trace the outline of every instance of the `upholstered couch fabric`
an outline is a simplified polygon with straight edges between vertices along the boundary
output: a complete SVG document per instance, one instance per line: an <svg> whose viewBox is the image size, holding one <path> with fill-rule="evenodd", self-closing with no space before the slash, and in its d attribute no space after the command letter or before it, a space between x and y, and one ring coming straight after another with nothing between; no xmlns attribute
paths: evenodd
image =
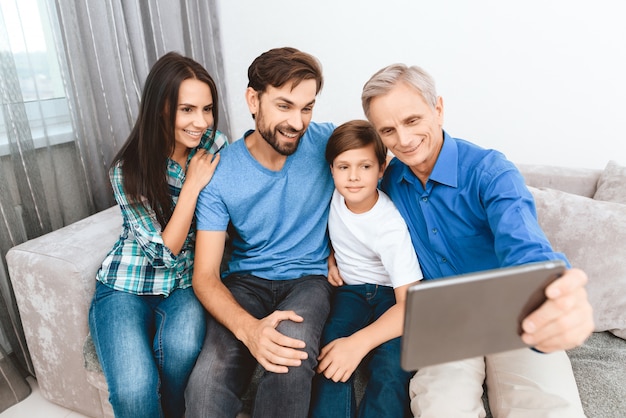
<svg viewBox="0 0 626 418"><path fill-rule="evenodd" d="M589 279L587 288L589 299L594 309L595 331L610 331L621 337L626 339L626 291L616 291L616 289L626 289L626 220L626 204L600 201L552 189L543 189L531 188L537 206L539 222L556 250L565 253L573 266L584 266ZM610 255L606 250L611 248Z"/></svg>
<svg viewBox="0 0 626 418"><path fill-rule="evenodd" d="M597 188L593 196L594 200L613 202L626 204L626 166L622 166L615 161L609 161L606 167L601 174L598 180Z"/></svg>
<svg viewBox="0 0 626 418"><path fill-rule="evenodd" d="M7 264L41 392L48 400L91 417L111 417L112 412L107 400L106 385L88 337L87 312L95 286L95 272L120 232L121 216L117 207L113 207L83 220L13 248L7 255ZM596 204L593 209L585 207L594 196L603 170L519 165L528 185L536 188L539 218L549 238L569 256L574 265L588 272L590 279L590 297L596 311L599 329L624 330L623 316L611 316L612 303L621 303L626 290L624 283L623 256L625 244L607 237L609 233L622 231L608 220L601 230L599 218L613 216L607 206ZM587 417L622 417L626 408L626 341L607 331L594 333L581 347L568 351ZM626 196L623 191L613 197L609 180L605 182L605 197L610 195L611 205L625 204ZM562 228L564 210L571 225L577 224L575 229ZM618 225L623 225L623 218L612 218ZM538 188L557 189L559 193L547 190L537 192Z"/></svg>
<svg viewBox="0 0 626 418"><path fill-rule="evenodd" d="M8 251L6 258L8 268L23 326L41 394L48 400L88 416L97 417L103 416L98 390L87 382L87 374L84 367L83 344L88 333L88 307L95 288L95 274L105 255L116 240L121 228L121 217L119 208L113 207L75 223L17 246Z"/></svg>

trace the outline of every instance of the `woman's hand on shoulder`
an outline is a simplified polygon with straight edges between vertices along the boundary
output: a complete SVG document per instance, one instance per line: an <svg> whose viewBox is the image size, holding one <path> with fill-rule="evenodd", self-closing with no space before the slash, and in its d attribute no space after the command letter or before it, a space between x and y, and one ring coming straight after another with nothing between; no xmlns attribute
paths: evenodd
<svg viewBox="0 0 626 418"><path fill-rule="evenodd" d="M186 175L185 183L191 183L190 185L195 186L198 193L209 183L212 178L220 159L220 153L214 155L208 152L204 149L198 149L195 155L191 159L188 165Z"/></svg>

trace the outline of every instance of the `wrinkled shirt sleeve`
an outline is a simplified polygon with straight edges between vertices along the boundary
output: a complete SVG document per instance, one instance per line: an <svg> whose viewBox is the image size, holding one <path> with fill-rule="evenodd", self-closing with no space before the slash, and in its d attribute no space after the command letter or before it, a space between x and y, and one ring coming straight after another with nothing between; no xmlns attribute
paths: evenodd
<svg viewBox="0 0 626 418"><path fill-rule="evenodd" d="M493 233L496 254L502 266L514 265L546 260L561 259L567 263L567 258L562 254L554 251L548 239L538 223L536 210L533 197L527 188L521 175L515 168L502 171L488 181L483 189L482 199L490 227Z"/></svg>

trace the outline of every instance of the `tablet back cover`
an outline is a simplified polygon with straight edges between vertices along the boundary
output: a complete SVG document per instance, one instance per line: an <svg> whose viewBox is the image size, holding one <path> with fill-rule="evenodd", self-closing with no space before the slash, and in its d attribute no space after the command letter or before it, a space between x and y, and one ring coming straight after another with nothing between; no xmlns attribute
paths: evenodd
<svg viewBox="0 0 626 418"><path fill-rule="evenodd" d="M407 296L404 329L402 340L401 364L404 369L411 371L426 366L526 347L520 337L522 320L545 301L544 288L565 271L565 263L559 260L528 264L433 280L423 281L409 288Z"/></svg>

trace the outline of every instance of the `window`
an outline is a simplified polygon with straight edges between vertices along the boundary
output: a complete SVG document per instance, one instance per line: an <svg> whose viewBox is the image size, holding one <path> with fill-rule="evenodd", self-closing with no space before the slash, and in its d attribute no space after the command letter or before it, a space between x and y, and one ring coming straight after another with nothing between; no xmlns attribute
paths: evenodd
<svg viewBox="0 0 626 418"><path fill-rule="evenodd" d="M0 39L0 58L2 62L2 77L6 80L7 86L13 93L1 96L3 110L0 114L0 156L8 154L10 133L18 126L16 116L9 109L11 104L23 103L27 125L35 147L43 147L73 140L70 116L64 89L56 50L45 0L0 0Z"/></svg>

